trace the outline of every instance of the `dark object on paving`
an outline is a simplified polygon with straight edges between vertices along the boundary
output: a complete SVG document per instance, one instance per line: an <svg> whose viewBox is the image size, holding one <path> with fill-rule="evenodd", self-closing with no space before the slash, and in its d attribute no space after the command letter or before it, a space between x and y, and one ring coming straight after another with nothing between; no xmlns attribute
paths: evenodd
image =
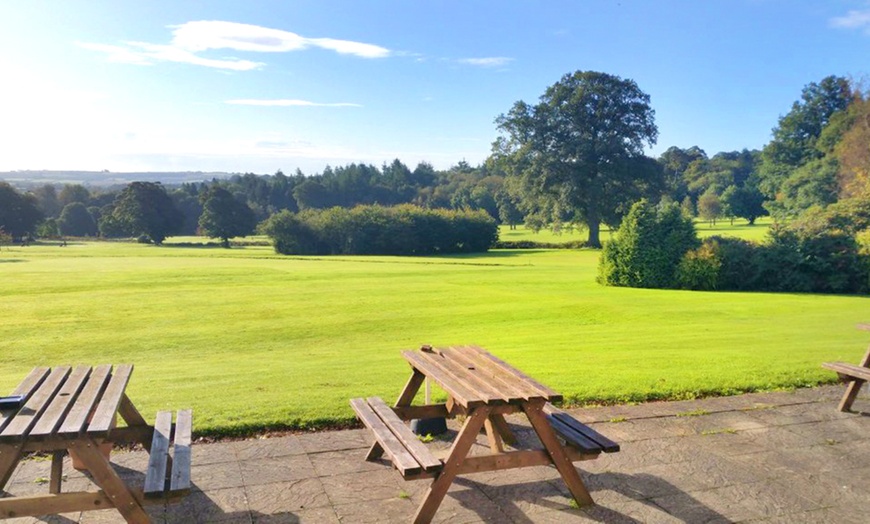
<svg viewBox="0 0 870 524"><path fill-rule="evenodd" d="M417 419L412 420L410 424L411 430L417 435L439 435L447 431L446 417L433 417L435 418Z"/></svg>

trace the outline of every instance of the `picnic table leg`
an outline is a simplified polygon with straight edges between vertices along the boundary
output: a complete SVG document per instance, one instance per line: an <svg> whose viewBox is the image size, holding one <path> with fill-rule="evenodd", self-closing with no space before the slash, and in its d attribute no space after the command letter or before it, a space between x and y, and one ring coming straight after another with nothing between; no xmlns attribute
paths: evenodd
<svg viewBox="0 0 870 524"><path fill-rule="evenodd" d="M129 427L148 426L148 422L145 420L129 398L125 392L122 396L119 406L118 412ZM150 453L151 443L151 439L145 439L140 442L146 450Z"/></svg>
<svg viewBox="0 0 870 524"><path fill-rule="evenodd" d="M431 521L458 472L472 445L475 441L480 430L490 413L492 407L484 406L476 409L465 421L456 438L442 470L428 489L423 501L419 507L413 520L414 524L427 524Z"/></svg>
<svg viewBox="0 0 870 524"><path fill-rule="evenodd" d="M50 474L49 493L54 494L59 494L61 491L62 481L63 461L64 451L54 451L52 454L51 470Z"/></svg>
<svg viewBox="0 0 870 524"><path fill-rule="evenodd" d="M502 439L493 422L493 415L490 415L485 421L484 426L490 448L493 453L504 453L504 447Z"/></svg>
<svg viewBox="0 0 870 524"><path fill-rule="evenodd" d="M0 445L0 492L3 492L6 485L10 479L20 459L20 454L23 443L22 444L6 445Z"/></svg>
<svg viewBox="0 0 870 524"><path fill-rule="evenodd" d="M550 457L554 465L560 474L579 507L595 504L573 464L565 452L554 431L547 420L543 412L544 401L523 404L523 409Z"/></svg>
<svg viewBox="0 0 870 524"><path fill-rule="evenodd" d="M867 381L861 380L853 380L847 386L846 391L838 407L839 411L849 411L861 388L865 383ZM870 368L870 350L869 348L859 365L860 367Z"/></svg>
<svg viewBox="0 0 870 524"><path fill-rule="evenodd" d="M516 444L516 439L513 433L510 429L503 415L501 414L492 414L489 418L500 435L502 440L505 444L512 445Z"/></svg>
<svg viewBox="0 0 870 524"><path fill-rule="evenodd" d="M95 482L106 494L127 522L133 524L150 524L150 518L132 491L112 468L110 462L100 453L98 444L91 439L85 439L74 441L73 447Z"/></svg>
<svg viewBox="0 0 870 524"><path fill-rule="evenodd" d="M413 368L412 374L395 404L396 407L403 406L410 406L414 398L425 380L425 375ZM365 458L366 461L374 460L382 456L384 450L376 440L371 446Z"/></svg>

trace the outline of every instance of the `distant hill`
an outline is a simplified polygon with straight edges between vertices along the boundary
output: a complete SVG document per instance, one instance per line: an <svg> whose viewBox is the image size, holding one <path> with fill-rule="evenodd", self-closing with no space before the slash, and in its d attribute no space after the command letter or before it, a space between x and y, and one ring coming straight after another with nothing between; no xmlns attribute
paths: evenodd
<svg viewBox="0 0 870 524"><path fill-rule="evenodd" d="M175 185L187 182L196 182L209 181L215 178L226 178L234 174L223 172L129 172L90 171L59 171L37 170L23 170L19 171L0 171L0 179L20 188L27 188L49 184L81 184L87 186L108 187L127 184L134 181L141 181L160 182L165 185Z"/></svg>

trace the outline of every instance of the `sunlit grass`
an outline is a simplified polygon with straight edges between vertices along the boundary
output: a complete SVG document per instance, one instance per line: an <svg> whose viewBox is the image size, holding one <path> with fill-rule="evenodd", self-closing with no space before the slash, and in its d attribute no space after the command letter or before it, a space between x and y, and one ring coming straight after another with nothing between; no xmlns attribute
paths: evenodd
<svg viewBox="0 0 870 524"><path fill-rule="evenodd" d="M149 419L157 409L194 407L196 431L215 432L342 422L353 418L347 399L354 396L396 397L410 372L398 352L424 344L480 344L576 402L604 402L692 396L805 385L836 378L818 365L827 360L858 361L867 341L853 325L868 318L870 304L865 297L786 294L685 292L601 287L595 283L597 250L495 251L488 254L429 258L367 257L283 257L264 246L225 249L139 245L124 243L71 243L66 247L40 245L0 250L0 394L6 394L34 365L135 363L129 394Z"/></svg>
<svg viewBox="0 0 870 524"><path fill-rule="evenodd" d="M695 227L699 237L704 238L715 235L736 237L759 242L763 241L772 222L769 217L763 217L756 220L754 225L750 225L745 219L735 219L732 225L731 220L717 220L715 226L707 221L695 220ZM565 243L580 240L586 240L588 234L586 228L563 227L555 231L549 228L540 230L536 232L521 225L517 225L515 230L503 225L499 227L499 239L503 241L531 241L545 243ZM607 227L602 227L600 234L602 242L606 242L611 236L611 232Z"/></svg>

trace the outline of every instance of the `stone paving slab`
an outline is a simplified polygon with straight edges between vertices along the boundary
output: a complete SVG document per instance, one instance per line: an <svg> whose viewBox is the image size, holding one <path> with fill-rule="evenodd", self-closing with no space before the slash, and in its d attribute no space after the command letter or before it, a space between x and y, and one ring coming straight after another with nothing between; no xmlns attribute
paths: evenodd
<svg viewBox="0 0 870 524"><path fill-rule="evenodd" d="M464 475L455 481L435 517L435 522L454 523L789 523L866 523L870 514L870 397L865 388L853 407L859 412L841 413L835 409L844 387L834 386L788 392L751 394L702 400L601 407L569 410L577 417L622 445L620 452L576 464L597 505L577 510L559 474L551 466ZM363 461L371 439L364 429L194 445L192 475L195 489L178 504L147 508L154 523L378 523L409 522L429 486L430 480L404 482L386 461ZM6 489L17 495L46 494L50 460L36 459L21 462ZM115 510L7 520L14 524L39 522L96 524L124 522ZM122 479L141 484L148 459L143 451L115 451L111 459ZM506 417L522 446L538 446L535 434L519 415ZM96 489L87 477L72 469L66 458L64 491ZM428 444L436 455L445 455L458 426L451 420L449 432ZM473 455L489 452L482 435L472 451Z"/></svg>

